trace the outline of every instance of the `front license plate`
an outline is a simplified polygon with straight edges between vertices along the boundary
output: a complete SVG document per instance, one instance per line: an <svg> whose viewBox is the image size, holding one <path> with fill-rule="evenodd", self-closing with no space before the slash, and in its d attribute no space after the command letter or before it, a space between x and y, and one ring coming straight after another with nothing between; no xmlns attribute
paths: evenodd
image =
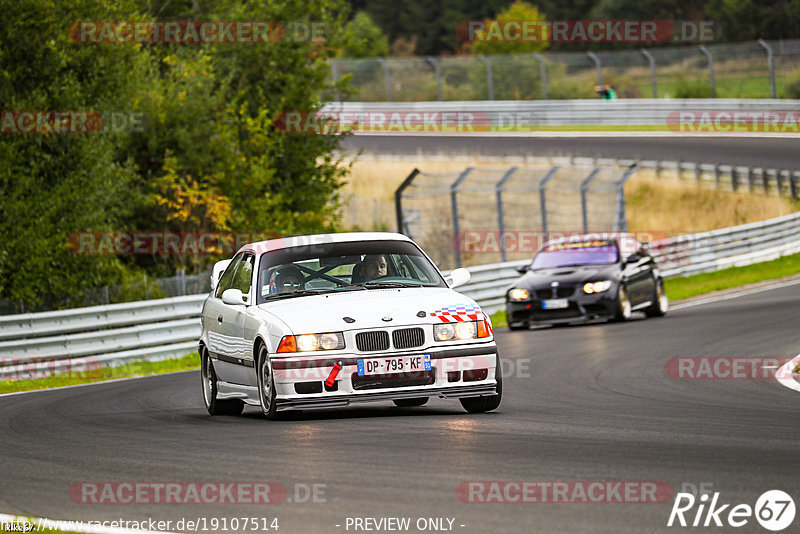
<svg viewBox="0 0 800 534"><path fill-rule="evenodd" d="M401 356L397 356L377 358L365 358L357 360L358 372L359 376L383 374L425 371L431 370L430 354L423 355Z"/></svg>
<svg viewBox="0 0 800 534"><path fill-rule="evenodd" d="M548 300L542 300L542 309L561 309L569 307L569 303L568 299L552 299Z"/></svg>

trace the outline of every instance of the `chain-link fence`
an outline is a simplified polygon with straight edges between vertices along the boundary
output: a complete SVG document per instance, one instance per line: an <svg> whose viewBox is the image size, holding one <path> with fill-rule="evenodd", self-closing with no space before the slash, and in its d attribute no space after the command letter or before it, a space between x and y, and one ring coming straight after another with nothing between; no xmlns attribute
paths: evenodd
<svg viewBox="0 0 800 534"><path fill-rule="evenodd" d="M621 98L697 98L708 97L731 98L800 98L800 40L762 41L743 43L596 52L569 52L479 56L455 56L399 58L339 59L332 62L332 72L335 79L351 74L355 93L345 98L350 101L378 102L385 101L443 101L561 99L597 98L594 85L609 83Z"/></svg>
<svg viewBox="0 0 800 534"><path fill-rule="evenodd" d="M559 167L491 169L469 168L459 172L428 173L415 170L396 191L397 226L421 246L441 269L529 258L538 249L536 244L555 232L626 231L624 185L637 168L577 166Z"/></svg>

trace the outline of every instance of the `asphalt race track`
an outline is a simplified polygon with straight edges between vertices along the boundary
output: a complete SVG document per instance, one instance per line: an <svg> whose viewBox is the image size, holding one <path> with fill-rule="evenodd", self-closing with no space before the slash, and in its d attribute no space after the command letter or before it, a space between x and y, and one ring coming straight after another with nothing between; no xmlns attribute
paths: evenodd
<svg viewBox="0 0 800 534"><path fill-rule="evenodd" d="M0 490L0 511L60 519L172 519L204 517L278 517L281 534L355 532L344 528L348 517L410 517L413 532L417 518L454 518L453 531L464 533L591 532L729 532L734 529L665 527L673 502L638 504L463 503L455 490L464 481L662 481L680 491L683 484L711 484L723 503L754 505L761 492L779 488L798 500L800 493L797 458L800 443L799 394L772 380L676 380L666 375L665 363L674 356L773 356L788 360L800 351L797 306L800 299L800 284L673 311L665 319L636 319L627 323L497 333L506 372L504 402L496 413L468 416L456 401L433 400L427 407L402 409L387 405L303 414L271 423L250 407L242 417L209 417L202 404L199 371L90 386L0 397L0 446L4 452ZM214 505L174 504L96 505L71 502L69 487L84 481L279 481L288 488L290 500L295 500L295 484L325 484L323 502L262 505ZM753 519L737 532L766 532Z"/></svg>
<svg viewBox="0 0 800 534"><path fill-rule="evenodd" d="M581 134L580 138L569 137L567 132L563 138L556 133L551 136L519 136L507 137L495 134L477 135L416 135L412 134L354 135L344 140L343 147L349 151L383 155L432 154L499 156L573 156L649 160L679 161L729 164L775 168L796 169L799 140L795 138L739 137L735 135L705 135L689 137L666 133L651 135L644 133L627 136L621 132L611 136L602 134Z"/></svg>

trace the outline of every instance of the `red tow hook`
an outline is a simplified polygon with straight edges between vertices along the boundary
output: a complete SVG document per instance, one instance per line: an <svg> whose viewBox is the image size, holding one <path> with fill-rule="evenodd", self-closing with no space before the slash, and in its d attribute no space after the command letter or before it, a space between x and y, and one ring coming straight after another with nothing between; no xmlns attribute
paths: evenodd
<svg viewBox="0 0 800 534"><path fill-rule="evenodd" d="M342 362L340 361L335 363L328 377L325 382L325 384L328 388L332 387L339 372L342 368Z"/></svg>

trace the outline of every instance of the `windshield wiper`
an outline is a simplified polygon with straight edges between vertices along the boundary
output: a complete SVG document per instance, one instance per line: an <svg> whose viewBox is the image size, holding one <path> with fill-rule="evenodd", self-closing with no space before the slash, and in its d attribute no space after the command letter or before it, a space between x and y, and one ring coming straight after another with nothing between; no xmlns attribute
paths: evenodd
<svg viewBox="0 0 800 534"><path fill-rule="evenodd" d="M340 291L347 291L340 288L312 288L310 289L304 289L291 292L272 294L264 297L265 300L277 300L287 298L303 296L316 295Z"/></svg>
<svg viewBox="0 0 800 534"><path fill-rule="evenodd" d="M419 283L397 282L393 282L385 281L387 282L375 281L362 282L364 283L358 284L368 289L373 288L398 288L419 287L423 287L423 284Z"/></svg>

